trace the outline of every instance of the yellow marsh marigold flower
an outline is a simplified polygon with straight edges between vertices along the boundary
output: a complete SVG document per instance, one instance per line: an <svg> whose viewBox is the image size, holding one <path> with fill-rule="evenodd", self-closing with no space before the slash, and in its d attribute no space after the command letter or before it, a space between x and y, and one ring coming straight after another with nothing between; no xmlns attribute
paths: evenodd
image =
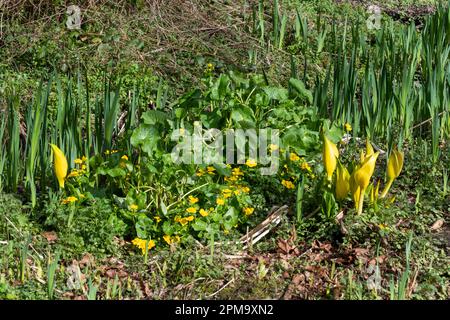
<svg viewBox="0 0 450 320"><path fill-rule="evenodd" d="M232 175L235 176L243 176L244 174L245 173L241 171L239 167L232 169Z"/></svg>
<svg viewBox="0 0 450 320"><path fill-rule="evenodd" d="M246 162L246 166L250 167L251 168L257 166L257 164L256 160L252 159L248 159Z"/></svg>
<svg viewBox="0 0 450 320"><path fill-rule="evenodd" d="M323 160L327 176L328 181L331 181L332 177L333 174L336 168L337 160L339 156L339 152L335 144L333 143L324 135L323 138Z"/></svg>
<svg viewBox="0 0 450 320"><path fill-rule="evenodd" d="M218 205L224 205L225 204L225 200L224 199L219 197L219 198L216 199L217 206Z"/></svg>
<svg viewBox="0 0 450 320"><path fill-rule="evenodd" d="M231 176L229 177L225 176L224 179L226 182L236 182L238 180L238 176Z"/></svg>
<svg viewBox="0 0 450 320"><path fill-rule="evenodd" d="M76 170L78 169L73 169L67 176L67 178L76 177L82 174L82 171Z"/></svg>
<svg viewBox="0 0 450 320"><path fill-rule="evenodd" d="M272 153L273 152L279 149L279 146L275 144L271 144L269 145L269 149Z"/></svg>
<svg viewBox="0 0 450 320"><path fill-rule="evenodd" d="M308 171L309 172L313 171L312 170L310 166L307 162L303 162L301 165L301 169L304 170Z"/></svg>
<svg viewBox="0 0 450 320"><path fill-rule="evenodd" d="M283 179L281 183L282 183L282 185L286 187L288 189L293 189L295 187L293 183L291 181L287 180L285 180Z"/></svg>
<svg viewBox="0 0 450 320"><path fill-rule="evenodd" d="M290 153L290 161L291 161L295 162L300 160L300 157L294 152L292 153Z"/></svg>
<svg viewBox="0 0 450 320"><path fill-rule="evenodd" d="M171 235L164 235L163 238L166 243L170 245L173 241L172 240L170 236Z"/></svg>
<svg viewBox="0 0 450 320"><path fill-rule="evenodd" d="M250 207L245 207L244 209L243 207L244 214L247 216L251 215L254 211L254 208Z"/></svg>
<svg viewBox="0 0 450 320"><path fill-rule="evenodd" d="M77 159L74 160L74 164L79 164L80 166L83 162L82 159L77 158Z"/></svg>
<svg viewBox="0 0 450 320"><path fill-rule="evenodd" d="M189 196L189 198L188 198L190 203L193 204L197 203L199 200L197 197Z"/></svg>
<svg viewBox="0 0 450 320"><path fill-rule="evenodd" d="M158 216L155 216L154 218L157 223L159 223L161 220L162 219Z"/></svg>
<svg viewBox="0 0 450 320"><path fill-rule="evenodd" d="M199 212L202 217L205 217L209 215L209 212L203 209L199 209L201 210Z"/></svg>
<svg viewBox="0 0 450 320"><path fill-rule="evenodd" d="M166 243L169 244L169 245L180 241L180 238L177 234L176 236L164 235L163 238Z"/></svg>
<svg viewBox="0 0 450 320"><path fill-rule="evenodd" d="M178 242L180 242L180 238L177 234L176 236L164 235L163 238L166 243L170 245L171 244Z"/></svg>
<svg viewBox="0 0 450 320"><path fill-rule="evenodd" d="M205 173L206 172L202 169L199 169L196 174L198 177L199 175L199 177L204 175Z"/></svg>
<svg viewBox="0 0 450 320"><path fill-rule="evenodd" d="M123 155L121 158L121 160L128 161L128 156L127 155Z"/></svg>
<svg viewBox="0 0 450 320"><path fill-rule="evenodd" d="M136 204L132 204L129 206L129 210L133 211L137 211L138 207Z"/></svg>
<svg viewBox="0 0 450 320"><path fill-rule="evenodd" d="M73 196L70 196L68 197L67 198L62 200L62 203L65 204L76 202L79 199Z"/></svg>
<svg viewBox="0 0 450 320"><path fill-rule="evenodd" d="M250 188L246 186L245 186L241 188L242 192L247 193L251 192L250 191Z"/></svg>
<svg viewBox="0 0 450 320"><path fill-rule="evenodd" d="M191 213L196 213L197 211L198 210L194 207L190 207L186 209L186 212Z"/></svg>
<svg viewBox="0 0 450 320"><path fill-rule="evenodd" d="M147 251L154 247L155 247L155 242L152 240L146 240L138 238L135 238L132 242L132 244L138 247L142 251L142 255L145 255L146 253L146 248L147 250Z"/></svg>
<svg viewBox="0 0 450 320"><path fill-rule="evenodd" d="M344 130L348 132L352 131L352 127L349 123L345 123L344 128L346 129Z"/></svg>
<svg viewBox="0 0 450 320"><path fill-rule="evenodd" d="M53 153L53 159L54 171L57 179L59 183L60 188L64 188L64 179L66 178L68 170L68 163L66 158L64 154L56 145L52 144L49 145L51 146Z"/></svg>
<svg viewBox="0 0 450 320"><path fill-rule="evenodd" d="M215 174L215 170L217 169L213 168L215 167L209 166L207 168L207 173L211 175L214 175Z"/></svg>
<svg viewBox="0 0 450 320"><path fill-rule="evenodd" d="M224 189L223 191L222 189L222 194L225 199L228 198L230 198L232 195L232 190L230 189Z"/></svg>

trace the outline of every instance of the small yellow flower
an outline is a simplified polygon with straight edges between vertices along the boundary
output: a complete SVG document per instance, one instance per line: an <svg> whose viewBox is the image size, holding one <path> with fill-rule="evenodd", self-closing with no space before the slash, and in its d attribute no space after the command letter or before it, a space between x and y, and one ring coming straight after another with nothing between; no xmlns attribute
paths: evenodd
<svg viewBox="0 0 450 320"><path fill-rule="evenodd" d="M189 196L189 202L192 204L194 204L198 202L199 200L197 197Z"/></svg>
<svg viewBox="0 0 450 320"><path fill-rule="evenodd" d="M81 159L83 161L81 162L86 162L87 159L86 156L83 155Z"/></svg>
<svg viewBox="0 0 450 320"><path fill-rule="evenodd" d="M287 180L285 180L283 179L281 183L282 183L282 185L286 187L288 189L293 189L295 187L293 183L291 181Z"/></svg>
<svg viewBox="0 0 450 320"><path fill-rule="evenodd" d="M246 162L246 165L251 168L257 166L257 164L256 160L252 159L248 159Z"/></svg>
<svg viewBox="0 0 450 320"><path fill-rule="evenodd" d="M244 214L247 216L251 215L254 211L254 208L250 207L245 207L244 209L243 207Z"/></svg>
<svg viewBox="0 0 450 320"><path fill-rule="evenodd" d="M239 167L237 168L232 169L232 175L237 177L238 176L243 176L244 174L245 173L241 171Z"/></svg>
<svg viewBox="0 0 450 320"><path fill-rule="evenodd" d="M194 220L194 216L193 217L192 215L187 217L185 218L188 222L189 220L189 222Z"/></svg>
<svg viewBox="0 0 450 320"><path fill-rule="evenodd" d="M230 177L224 177L224 180L227 182L236 182L238 180L238 176L234 176L234 175Z"/></svg>
<svg viewBox="0 0 450 320"><path fill-rule="evenodd" d="M162 219L158 216L155 216L154 218L157 223L159 223L161 220Z"/></svg>
<svg viewBox="0 0 450 320"><path fill-rule="evenodd" d="M215 174L215 170L217 169L213 168L215 167L209 166L207 168L207 173L211 175L214 175Z"/></svg>
<svg viewBox="0 0 450 320"><path fill-rule="evenodd" d="M77 159L74 160L74 164L79 164L80 166L83 162L82 159L77 158Z"/></svg>
<svg viewBox="0 0 450 320"><path fill-rule="evenodd" d="M222 189L222 194L225 199L228 198L230 198L232 195L232 190L228 189L224 189L223 191Z"/></svg>
<svg viewBox="0 0 450 320"><path fill-rule="evenodd" d="M166 243L170 245L173 241L172 240L170 236L171 235L164 235L163 238Z"/></svg>
<svg viewBox="0 0 450 320"><path fill-rule="evenodd" d="M87 166L83 164L81 167L82 172L83 171L86 170Z"/></svg>
<svg viewBox="0 0 450 320"><path fill-rule="evenodd" d="M186 212L191 213L196 213L197 211L198 210L194 207L190 207L186 209Z"/></svg>
<svg viewBox="0 0 450 320"><path fill-rule="evenodd" d="M134 211L133 212L137 211L138 207L136 204L131 204L129 207L130 211Z"/></svg>
<svg viewBox="0 0 450 320"><path fill-rule="evenodd" d="M225 204L225 200L224 199L219 197L218 199L217 197L216 203L219 205L224 205Z"/></svg>
<svg viewBox="0 0 450 320"><path fill-rule="evenodd" d="M348 132L352 131L352 127L349 123L345 123L344 128L346 129L344 130Z"/></svg>
<svg viewBox="0 0 450 320"><path fill-rule="evenodd" d="M202 169L199 169L196 174L198 177L199 175L199 177L204 175L205 173L206 172Z"/></svg>
<svg viewBox="0 0 450 320"><path fill-rule="evenodd" d="M241 188L242 192L247 193L251 192L250 191L250 188L246 186L245 186Z"/></svg>
<svg viewBox="0 0 450 320"><path fill-rule="evenodd" d="M201 210L199 212L201 216L205 217L209 215L209 212L203 209L199 209Z"/></svg>
<svg viewBox="0 0 450 320"><path fill-rule="evenodd" d="M128 156L127 155L123 155L121 158L121 160L128 161Z"/></svg>
<svg viewBox="0 0 450 320"><path fill-rule="evenodd" d="M146 240L138 238L135 238L132 242L132 244L136 246L140 249L142 250L142 254L145 255L146 253L146 248L147 250L147 251L154 247L155 247L155 242L152 240Z"/></svg>
<svg viewBox="0 0 450 320"><path fill-rule="evenodd" d="M76 177L80 175L81 175L81 171L77 170L78 169L73 169L69 174L68 176L67 174L67 178Z"/></svg>
<svg viewBox="0 0 450 320"><path fill-rule="evenodd" d="M311 172L312 171L311 168L307 162L303 162L301 166L301 169L304 170Z"/></svg>
<svg viewBox="0 0 450 320"><path fill-rule="evenodd" d="M295 162L300 160L300 157L294 152L292 153L290 153L290 161L291 161Z"/></svg>
<svg viewBox="0 0 450 320"><path fill-rule="evenodd" d="M272 153L273 152L279 149L279 146L275 144L271 144L269 145L269 149Z"/></svg>
<svg viewBox="0 0 450 320"><path fill-rule="evenodd" d="M62 200L62 203L65 204L76 202L79 199L73 196L70 196L68 197L67 198Z"/></svg>

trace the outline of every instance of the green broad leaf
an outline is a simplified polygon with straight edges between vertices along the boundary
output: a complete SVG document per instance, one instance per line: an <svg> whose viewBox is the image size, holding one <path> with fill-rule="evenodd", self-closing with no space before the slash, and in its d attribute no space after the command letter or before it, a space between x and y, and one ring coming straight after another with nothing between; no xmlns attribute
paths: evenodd
<svg viewBox="0 0 450 320"><path fill-rule="evenodd" d="M153 222L149 217L144 214L140 214L137 219L135 226L137 237L141 239L147 239L149 234L149 229Z"/></svg>
<svg viewBox="0 0 450 320"><path fill-rule="evenodd" d="M197 219L196 219L194 223L192 224L192 228L196 231L206 231L207 229L208 225L205 221Z"/></svg>
<svg viewBox="0 0 450 320"><path fill-rule="evenodd" d="M289 83L289 84L294 90L294 92L296 92L298 96L307 100L309 104L312 104L313 100L313 96L311 91L305 88L305 87L304 83L300 80L294 78L290 78Z"/></svg>
<svg viewBox="0 0 450 320"><path fill-rule="evenodd" d="M282 142L284 146L294 148L300 155L304 155L307 151L317 150L319 147L319 136L317 132L313 131L300 127L290 127L282 137Z"/></svg>
<svg viewBox="0 0 450 320"><path fill-rule="evenodd" d="M254 128L255 126L255 118L253 110L251 108L244 106L238 106L233 109L233 110L231 114L231 118L234 122L234 123L238 125L242 128Z"/></svg>
<svg viewBox="0 0 450 320"><path fill-rule="evenodd" d="M142 151L150 155L156 150L157 150L158 144L161 139L160 134L158 128L152 125L144 124L136 129L130 139L131 143L134 147L141 147Z"/></svg>
<svg viewBox="0 0 450 320"><path fill-rule="evenodd" d="M230 207L223 217L223 223L225 228L229 230L230 229L234 227L237 224L238 220L238 216L234 207Z"/></svg>
<svg viewBox="0 0 450 320"><path fill-rule="evenodd" d="M288 99L288 90L284 88L273 87L267 86L268 87L264 87L263 89L266 94L271 100L284 101Z"/></svg>
<svg viewBox="0 0 450 320"><path fill-rule="evenodd" d="M224 164L213 164L214 167L220 175L226 176L230 176L231 174L231 169L229 168Z"/></svg>
<svg viewBox="0 0 450 320"><path fill-rule="evenodd" d="M168 210L167 212L167 208L163 201L160 202L160 207L161 211L164 216L167 216Z"/></svg>
<svg viewBox="0 0 450 320"><path fill-rule="evenodd" d="M150 125L154 125L158 123L163 124L165 124L168 119L169 119L169 115L167 113L157 110L148 110L142 115L142 119L144 123Z"/></svg>
<svg viewBox="0 0 450 320"><path fill-rule="evenodd" d="M124 177L126 174L125 170L121 168L117 167L115 168L113 168L106 170L106 174L113 178L118 177Z"/></svg>
<svg viewBox="0 0 450 320"><path fill-rule="evenodd" d="M229 77L226 75L222 74L211 89L211 99L216 100L223 100L225 97L227 93L230 81Z"/></svg>
<svg viewBox="0 0 450 320"><path fill-rule="evenodd" d="M163 233L166 234L170 235L174 233L174 226L171 222L167 221L164 221L163 225L162 226Z"/></svg>

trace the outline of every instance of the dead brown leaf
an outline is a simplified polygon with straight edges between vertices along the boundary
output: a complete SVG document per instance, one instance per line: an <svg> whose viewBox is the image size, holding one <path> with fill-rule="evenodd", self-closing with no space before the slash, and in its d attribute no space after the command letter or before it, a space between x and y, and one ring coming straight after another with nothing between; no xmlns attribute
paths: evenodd
<svg viewBox="0 0 450 320"><path fill-rule="evenodd" d="M46 231L48 232L43 232L42 235L49 243L55 243L58 238L58 237L55 231Z"/></svg>
<svg viewBox="0 0 450 320"><path fill-rule="evenodd" d="M434 231L438 230L442 227L444 223L444 219L440 219L433 223L433 224L430 228L430 230Z"/></svg>
<svg viewBox="0 0 450 320"><path fill-rule="evenodd" d="M374 265L378 263L378 264L382 264L386 259L386 256L384 255L377 257L370 260L369 263L369 264Z"/></svg>

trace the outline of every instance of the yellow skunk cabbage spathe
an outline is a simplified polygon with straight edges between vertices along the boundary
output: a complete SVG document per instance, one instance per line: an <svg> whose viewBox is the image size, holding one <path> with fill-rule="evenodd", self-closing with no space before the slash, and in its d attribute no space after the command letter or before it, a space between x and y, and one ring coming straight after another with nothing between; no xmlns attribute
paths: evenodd
<svg viewBox="0 0 450 320"><path fill-rule="evenodd" d="M368 157L372 155L373 153L374 155L374 150L372 145L368 138L366 140L366 153L365 157Z"/></svg>
<svg viewBox="0 0 450 320"><path fill-rule="evenodd" d="M374 171L377 158L378 158L379 152L376 152L370 156L365 158L363 163L355 170L352 183L354 183L353 189L357 192L359 191L359 195L357 196L354 195L354 199L357 198L358 202L358 214L362 213L363 204L365 191L369 184Z"/></svg>
<svg viewBox="0 0 450 320"><path fill-rule="evenodd" d="M52 144L49 145L51 146L53 153L53 159L54 171L57 179L59 183L60 188L64 188L64 181L68 171L68 163L66 158L64 154L56 145Z"/></svg>
<svg viewBox="0 0 450 320"><path fill-rule="evenodd" d="M397 150L397 148L394 148L391 153L388 160L387 167L387 173L388 181L380 197L383 198L385 197L392 184L394 180L395 179L399 176L403 166L404 154L404 153Z"/></svg>
<svg viewBox="0 0 450 320"><path fill-rule="evenodd" d="M323 146L323 160L327 176L328 181L331 181L332 179L333 174L336 168L337 160L339 156L339 152L335 144L333 143L324 135L323 138L324 139Z"/></svg>
<svg viewBox="0 0 450 320"><path fill-rule="evenodd" d="M345 199L350 189L350 175L346 167L344 166L339 162L338 162L336 174L336 179L335 192L337 200L341 200Z"/></svg>

